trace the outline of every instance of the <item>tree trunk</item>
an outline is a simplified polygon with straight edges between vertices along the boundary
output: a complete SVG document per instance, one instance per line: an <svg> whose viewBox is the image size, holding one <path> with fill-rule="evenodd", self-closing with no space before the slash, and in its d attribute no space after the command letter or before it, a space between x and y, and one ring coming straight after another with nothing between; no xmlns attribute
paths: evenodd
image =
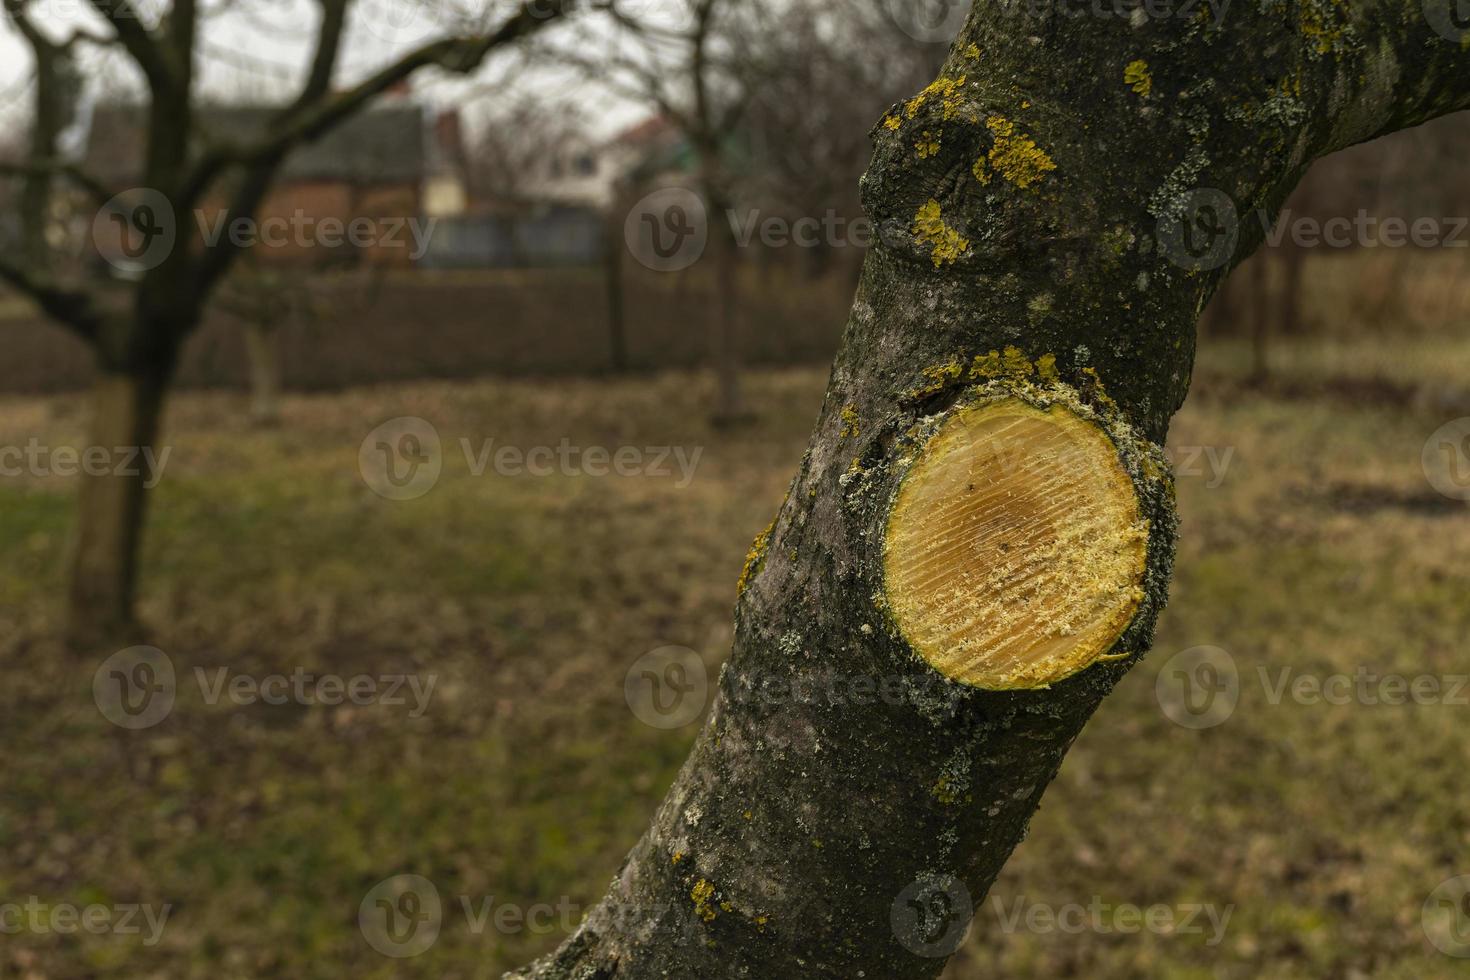
<svg viewBox="0 0 1470 980"><path fill-rule="evenodd" d="M1269 376L1269 340L1271 329L1271 317L1276 306L1271 301L1272 281L1270 266L1274 254L1269 251L1262 251L1251 260L1252 284L1252 364L1250 377L1255 383L1264 382Z"/></svg>
<svg viewBox="0 0 1470 980"><path fill-rule="evenodd" d="M1297 337L1305 333L1305 324L1302 309L1302 293L1307 253L1306 249L1293 244L1287 246L1283 255L1283 281L1281 287L1281 305L1280 328L1283 336Z"/></svg>
<svg viewBox="0 0 1470 980"><path fill-rule="evenodd" d="M748 418L740 383L742 357L739 326L739 252L736 241L728 226L727 211L723 198L717 194L710 194L710 242L713 247L716 277L716 309L713 316L713 333L710 356L716 378L717 389L713 420L716 425L738 424Z"/></svg>
<svg viewBox="0 0 1470 980"><path fill-rule="evenodd" d="M244 328L244 334L250 381L252 422L259 426L274 426L280 422L280 403L282 387L282 372L279 331L272 325L249 321Z"/></svg>
<svg viewBox="0 0 1470 980"><path fill-rule="evenodd" d="M134 606L137 567L148 493L161 475L162 456L158 444L159 427L170 371L163 369L142 369L127 373L103 372L94 386L89 446L107 454L107 466L86 468L81 478L70 580L68 634L74 643L85 646L101 643L124 645L137 639L139 631Z"/></svg>
<svg viewBox="0 0 1470 980"><path fill-rule="evenodd" d="M1344 5L1231 8L1229 19L1172 18L1136 30L1128 21L975 7L937 83L876 128L877 155L864 182L864 206L883 234L870 253L808 454L770 529L756 540L740 584L733 649L707 721L674 785L602 900L558 953L512 976L542 980L799 977L925 980L938 976L978 904L1019 841L1066 751L1104 697L1148 649L1169 582L1175 525L1171 479L1161 447L1189 386L1197 316L1229 267L1257 246L1263 232L1249 211L1275 212L1312 157L1470 104L1470 59L1430 30L1417 2Z"/></svg>
<svg viewBox="0 0 1470 980"><path fill-rule="evenodd" d="M624 373L629 369L626 336L626 319L622 256L622 227L610 218L604 223L604 267L606 279L609 337L609 351L612 370L616 373Z"/></svg>

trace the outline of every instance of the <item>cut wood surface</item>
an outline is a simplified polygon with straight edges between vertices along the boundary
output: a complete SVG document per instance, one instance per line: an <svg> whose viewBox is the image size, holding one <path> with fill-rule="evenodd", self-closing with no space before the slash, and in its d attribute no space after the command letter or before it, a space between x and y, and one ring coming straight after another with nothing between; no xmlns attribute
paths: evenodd
<svg viewBox="0 0 1470 980"><path fill-rule="evenodd" d="M931 440L899 489L886 534L885 575L889 601L901 629L918 654L949 678L986 689L1039 688L1066 678L1108 654L1132 618L1143 597L1147 533L1132 484L1109 437L1096 425L1058 404L1044 410L1013 398L959 408Z"/></svg>

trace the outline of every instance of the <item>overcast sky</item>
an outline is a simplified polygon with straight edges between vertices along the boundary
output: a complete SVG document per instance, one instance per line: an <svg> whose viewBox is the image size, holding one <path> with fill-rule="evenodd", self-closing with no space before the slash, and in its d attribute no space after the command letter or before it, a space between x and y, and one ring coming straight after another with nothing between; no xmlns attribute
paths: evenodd
<svg viewBox="0 0 1470 980"><path fill-rule="evenodd" d="M200 0L206 12L199 51L200 92L206 97L256 101L284 101L300 84L310 57L318 20L317 5L309 0ZM510 0L482 0L472 5L451 0L356 0L335 82L344 88L422 42L450 34L469 23L497 24L516 8ZM472 130L497 99L507 99L507 91L533 91L551 101L573 93L594 98L592 117L601 135L609 135L648 114L646 108L560 72L527 68L513 52L491 57L479 74L468 80L421 72L414 80L414 92L427 103L462 108ZM29 114L31 58L24 42L7 21L0 28L0 127L12 129ZM126 57L116 52L103 54L92 48L84 55L90 98L114 98L142 91L139 77ZM81 24L100 34L106 30L87 0L33 0L34 19L59 39ZM594 15L578 27L611 39L613 30ZM166 0L137 0L148 21ZM646 8L671 0L643 0Z"/></svg>

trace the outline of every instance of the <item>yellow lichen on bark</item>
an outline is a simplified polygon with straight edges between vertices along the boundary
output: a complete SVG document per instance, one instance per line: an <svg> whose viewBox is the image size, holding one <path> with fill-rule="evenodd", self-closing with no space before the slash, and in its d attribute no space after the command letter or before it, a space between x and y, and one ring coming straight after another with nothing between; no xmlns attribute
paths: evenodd
<svg viewBox="0 0 1470 980"><path fill-rule="evenodd" d="M1058 404L1043 410L1011 397L960 407L935 433L903 480L888 519L884 559L885 594L903 636L920 656L951 679L984 689L1029 689L1049 686L1109 655L1142 601L1148 536L1135 489L1110 438L1097 424Z"/></svg>

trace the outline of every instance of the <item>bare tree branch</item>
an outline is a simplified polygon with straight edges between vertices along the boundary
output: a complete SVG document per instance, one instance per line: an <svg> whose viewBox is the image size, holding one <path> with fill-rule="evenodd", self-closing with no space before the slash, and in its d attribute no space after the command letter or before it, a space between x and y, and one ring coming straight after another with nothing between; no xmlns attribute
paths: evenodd
<svg viewBox="0 0 1470 980"><path fill-rule="evenodd" d="M86 291L66 287L47 275L24 268L0 257L0 281L6 282L34 301L46 313L86 340L92 340L97 336L102 318L93 297Z"/></svg>
<svg viewBox="0 0 1470 980"><path fill-rule="evenodd" d="M21 162L0 161L0 176L33 177L51 175L66 177L89 194L96 203L104 204L115 195L106 185L77 165L57 160L39 160L34 159Z"/></svg>
<svg viewBox="0 0 1470 980"><path fill-rule="evenodd" d="M173 72L159 39L144 23L137 8L128 0L91 0L92 5L111 25L121 43L141 69L155 92L166 90L174 84Z"/></svg>
<svg viewBox="0 0 1470 980"><path fill-rule="evenodd" d="M493 34L475 38L440 39L410 53L353 88L330 99L302 107L292 115L290 122L254 145L234 150L230 162L254 163L298 143L315 139L339 124L374 98L422 68L434 66L455 73L466 74L477 68L493 49L533 33L576 7L576 0L552 0L548 3L527 3Z"/></svg>
<svg viewBox="0 0 1470 980"><path fill-rule="evenodd" d="M226 222L253 215L266 194L283 159L297 145L315 140L340 125L378 96L422 68L433 66L464 75L478 68L491 51L532 34L574 10L580 0L529 0L493 33L478 37L441 39L414 50L351 89L331 97L328 92L346 11L346 0L325 0L323 23L314 64L300 98L280 118L274 130L255 143L242 147L217 147L205 156L187 182L180 201L190 207L222 171L233 164L246 166L245 178L234 194ZM201 295L208 293L230 266L239 247L224 240L204 255L195 284Z"/></svg>

